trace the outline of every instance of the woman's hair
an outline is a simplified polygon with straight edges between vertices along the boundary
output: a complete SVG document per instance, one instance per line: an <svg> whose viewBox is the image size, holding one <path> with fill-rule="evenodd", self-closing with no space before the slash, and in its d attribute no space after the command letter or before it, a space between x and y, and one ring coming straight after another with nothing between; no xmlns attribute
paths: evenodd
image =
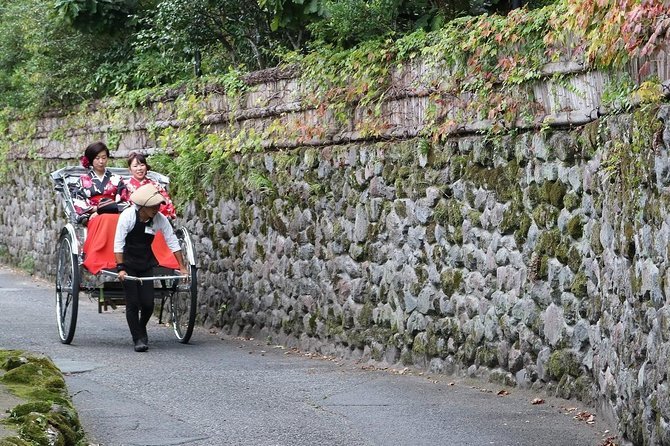
<svg viewBox="0 0 670 446"><path fill-rule="evenodd" d="M151 170L145 155L140 153L135 152L131 152L128 156L127 162L128 166L129 167L130 167L133 161L137 160L138 163L143 164L146 166L147 171Z"/></svg>
<svg viewBox="0 0 670 446"><path fill-rule="evenodd" d="M92 166L94 160L100 153L104 151L109 158L110 152L107 146L102 142L96 142L88 145L85 150L84 156L88 161L90 166Z"/></svg>

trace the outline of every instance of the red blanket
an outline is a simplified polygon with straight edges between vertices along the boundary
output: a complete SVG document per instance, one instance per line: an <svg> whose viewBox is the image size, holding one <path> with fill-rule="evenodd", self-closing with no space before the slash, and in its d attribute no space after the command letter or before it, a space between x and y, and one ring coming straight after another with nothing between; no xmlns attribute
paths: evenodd
<svg viewBox="0 0 670 446"><path fill-rule="evenodd" d="M87 270L93 274L97 274L103 269L114 269L116 266L113 247L114 243L114 237L119 214L102 214L89 221L87 237L83 245L84 260L83 265ZM152 250L160 265L167 268L178 269L178 263L170 249L168 247L162 233L158 232L155 237L152 246Z"/></svg>

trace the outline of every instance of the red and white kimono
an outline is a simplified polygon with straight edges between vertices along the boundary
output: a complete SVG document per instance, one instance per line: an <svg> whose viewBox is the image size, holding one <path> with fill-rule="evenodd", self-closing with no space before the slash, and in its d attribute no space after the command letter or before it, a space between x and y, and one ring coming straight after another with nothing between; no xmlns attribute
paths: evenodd
<svg viewBox="0 0 670 446"><path fill-rule="evenodd" d="M165 200L165 203L160 205L159 212L170 219L176 218L176 210L165 188L159 183L146 177L142 181L132 178L127 181L125 194L123 197L125 201L130 201L130 195L141 186L147 184L153 184L158 190Z"/></svg>

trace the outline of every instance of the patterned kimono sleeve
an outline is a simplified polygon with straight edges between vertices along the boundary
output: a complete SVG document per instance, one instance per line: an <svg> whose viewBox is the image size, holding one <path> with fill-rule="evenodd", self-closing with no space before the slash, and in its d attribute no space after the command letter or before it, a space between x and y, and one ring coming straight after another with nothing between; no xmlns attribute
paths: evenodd
<svg viewBox="0 0 670 446"><path fill-rule="evenodd" d="M90 213L93 207L88 198L86 191L85 185L91 178L83 174L79 179L76 184L70 187L70 191L75 212L79 215Z"/></svg>
<svg viewBox="0 0 670 446"><path fill-rule="evenodd" d="M129 201L129 193L128 188L124 180L121 176L116 176L118 179L116 193L118 196L120 201L126 202Z"/></svg>
<svg viewBox="0 0 670 446"><path fill-rule="evenodd" d="M161 205L160 210L161 213L170 219L176 218L176 211L175 207L166 190L160 183L154 182L155 185L165 200L165 203Z"/></svg>

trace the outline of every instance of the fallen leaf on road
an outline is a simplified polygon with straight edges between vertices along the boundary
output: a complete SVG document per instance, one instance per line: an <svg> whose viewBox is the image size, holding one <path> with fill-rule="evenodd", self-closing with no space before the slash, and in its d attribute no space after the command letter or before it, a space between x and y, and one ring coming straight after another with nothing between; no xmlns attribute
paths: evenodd
<svg viewBox="0 0 670 446"><path fill-rule="evenodd" d="M574 418L580 421L584 421L588 424L593 424L595 421L595 415L592 414L586 411L580 411Z"/></svg>
<svg viewBox="0 0 670 446"><path fill-rule="evenodd" d="M607 437L603 442L601 446L618 446L616 442L614 440L617 438L614 436L610 436L612 437Z"/></svg>
<svg viewBox="0 0 670 446"><path fill-rule="evenodd" d="M507 396L511 393L504 389L503 389L497 392L498 397L499 396Z"/></svg>
<svg viewBox="0 0 670 446"><path fill-rule="evenodd" d="M453 382L449 382L448 384L449 386L453 386L456 384Z"/></svg>
<svg viewBox="0 0 670 446"><path fill-rule="evenodd" d="M545 400L541 398L534 398L531 402L532 405L537 405L546 403L545 402Z"/></svg>

